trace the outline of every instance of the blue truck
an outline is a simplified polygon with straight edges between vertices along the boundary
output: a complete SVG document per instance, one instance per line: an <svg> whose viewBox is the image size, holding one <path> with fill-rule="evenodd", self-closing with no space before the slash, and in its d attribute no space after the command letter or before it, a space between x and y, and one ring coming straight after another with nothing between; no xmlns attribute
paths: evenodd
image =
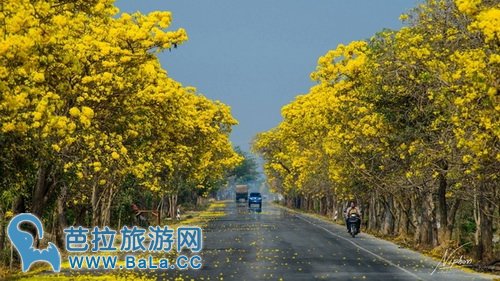
<svg viewBox="0 0 500 281"><path fill-rule="evenodd" d="M258 209L261 209L262 207L262 198L261 193L257 192L251 192L249 197L248 204L251 209L252 205L258 205Z"/></svg>

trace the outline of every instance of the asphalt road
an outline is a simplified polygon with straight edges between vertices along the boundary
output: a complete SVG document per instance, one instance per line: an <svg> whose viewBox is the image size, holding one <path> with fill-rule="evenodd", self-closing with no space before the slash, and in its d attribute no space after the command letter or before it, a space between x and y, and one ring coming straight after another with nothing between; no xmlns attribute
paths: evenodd
<svg viewBox="0 0 500 281"><path fill-rule="evenodd" d="M264 204L261 214L250 209L244 204L229 203L225 209L226 215L212 222L204 229L203 266L201 270L174 270L157 274L159 280L181 277L185 280L263 280L438 280L491 280L490 275L467 273L457 269L439 269L431 275L438 262L412 251L400 248L394 244L363 233L353 239L349 236L344 227L307 215L295 213L271 204Z"/></svg>

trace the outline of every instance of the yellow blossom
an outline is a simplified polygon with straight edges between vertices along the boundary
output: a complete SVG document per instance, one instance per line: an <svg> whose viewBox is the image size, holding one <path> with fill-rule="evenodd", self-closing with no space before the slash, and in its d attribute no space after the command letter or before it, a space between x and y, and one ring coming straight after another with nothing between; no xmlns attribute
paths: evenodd
<svg viewBox="0 0 500 281"><path fill-rule="evenodd" d="M78 117L80 114L80 110L78 108L74 107L72 107L69 111L70 115L73 117Z"/></svg>
<svg viewBox="0 0 500 281"><path fill-rule="evenodd" d="M81 111L84 116L88 119L92 119L94 116L94 111L89 107L83 106Z"/></svg>

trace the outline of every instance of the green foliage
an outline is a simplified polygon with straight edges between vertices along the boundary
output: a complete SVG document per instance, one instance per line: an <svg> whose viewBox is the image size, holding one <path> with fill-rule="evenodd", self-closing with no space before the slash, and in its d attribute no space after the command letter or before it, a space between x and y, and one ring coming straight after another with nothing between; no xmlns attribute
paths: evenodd
<svg viewBox="0 0 500 281"><path fill-rule="evenodd" d="M245 184L257 181L260 175L258 171L258 166L256 158L251 154L240 149L240 147L236 147L235 150L243 159L241 163L229 172L228 177L234 177L235 184Z"/></svg>

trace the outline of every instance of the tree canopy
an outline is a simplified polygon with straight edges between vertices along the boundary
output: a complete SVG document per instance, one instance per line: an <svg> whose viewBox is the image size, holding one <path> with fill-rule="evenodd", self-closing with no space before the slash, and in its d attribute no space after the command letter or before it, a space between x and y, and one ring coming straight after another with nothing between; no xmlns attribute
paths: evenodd
<svg viewBox="0 0 500 281"><path fill-rule="evenodd" d="M160 200L165 196L176 196L180 190L189 190L196 194L206 194L224 179L227 172L243 160L233 149L229 139L231 128L238 123L232 116L229 107L217 101L213 101L198 93L195 88L186 87L169 77L167 71L159 64L158 53L180 47L188 38L185 29L170 30L172 15L167 11L155 11L148 14L134 13L120 13L111 0L74 1L52 0L34 1L17 0L0 3L0 212L2 219L7 213L28 211L51 220L53 211L59 215L61 227L66 221L65 210L91 210L93 225L109 224L114 199L124 185L151 192Z"/></svg>

